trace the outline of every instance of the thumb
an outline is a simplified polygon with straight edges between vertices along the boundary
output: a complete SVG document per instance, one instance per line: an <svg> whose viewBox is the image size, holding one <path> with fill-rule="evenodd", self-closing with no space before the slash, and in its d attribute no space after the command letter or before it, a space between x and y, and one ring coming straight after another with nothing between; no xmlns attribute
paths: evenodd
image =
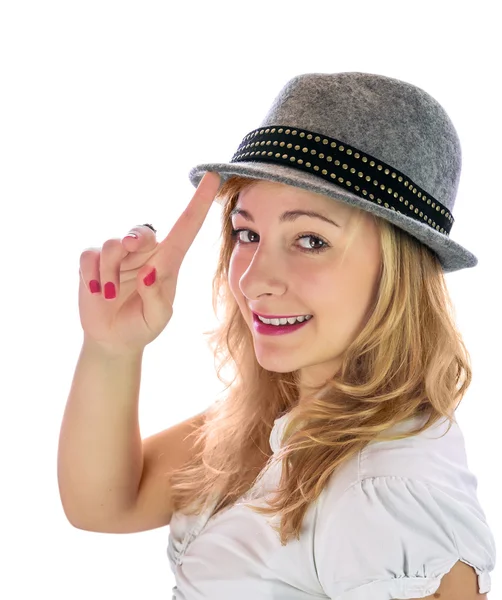
<svg viewBox="0 0 502 600"><path fill-rule="evenodd" d="M157 269L151 265L146 265L138 271L137 289L143 304L143 317L150 330L157 336L166 327L172 316L173 312L174 292L171 298L166 296L165 282L159 280Z"/></svg>

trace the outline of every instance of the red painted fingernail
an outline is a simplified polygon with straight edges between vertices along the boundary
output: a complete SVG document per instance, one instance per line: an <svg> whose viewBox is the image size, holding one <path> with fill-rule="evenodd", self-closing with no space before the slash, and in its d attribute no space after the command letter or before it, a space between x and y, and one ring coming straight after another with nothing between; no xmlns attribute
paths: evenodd
<svg viewBox="0 0 502 600"><path fill-rule="evenodd" d="M155 267L143 280L145 285L148 286L152 285L155 281L156 277L156 272Z"/></svg>
<svg viewBox="0 0 502 600"><path fill-rule="evenodd" d="M89 286L91 293L98 293L100 290L100 285L99 281L95 280L91 280L89 283Z"/></svg>
<svg viewBox="0 0 502 600"><path fill-rule="evenodd" d="M116 297L116 291L115 286L113 282L107 282L104 287L104 295L106 299L112 299Z"/></svg>

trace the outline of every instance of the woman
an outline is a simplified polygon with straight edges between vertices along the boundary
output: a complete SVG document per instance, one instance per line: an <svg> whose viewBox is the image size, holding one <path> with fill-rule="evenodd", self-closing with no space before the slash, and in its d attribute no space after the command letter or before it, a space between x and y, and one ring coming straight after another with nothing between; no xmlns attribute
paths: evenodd
<svg viewBox="0 0 502 600"><path fill-rule="evenodd" d="M221 253L214 281L214 307L222 306L222 324L211 336L220 379L226 383L225 397L182 431L193 439L191 449L169 465L169 516L153 525L170 524L168 555L177 583L173 598L336 598L342 600L381 600L405 598L486 598L495 561L495 543L476 495L477 480L467 467L463 437L453 414L471 382L470 358L454 323L443 273L476 266L477 258L449 237L461 165L459 139L445 110L425 91L402 81L365 73L304 74L293 78L280 91L259 128L246 135L229 163L201 164L190 171L190 180L208 196L200 199L157 254L147 254L130 285L145 308L143 338L124 327L122 336L106 337L91 316L82 320L87 339L119 354L119 348L142 348L160 333L171 317L176 277L164 275L168 255L178 268L208 209L216 181L209 171L222 178L215 199L223 206ZM146 488L154 462L167 447L166 437L144 442L145 463L135 471L135 480ZM94 270L81 265L83 282L112 280L100 273L94 257ZM158 294L139 282L154 266L159 273ZM90 302L89 287L81 287L81 301ZM231 365L231 380L222 379L221 370ZM117 257L126 255L124 239L118 248Z"/></svg>

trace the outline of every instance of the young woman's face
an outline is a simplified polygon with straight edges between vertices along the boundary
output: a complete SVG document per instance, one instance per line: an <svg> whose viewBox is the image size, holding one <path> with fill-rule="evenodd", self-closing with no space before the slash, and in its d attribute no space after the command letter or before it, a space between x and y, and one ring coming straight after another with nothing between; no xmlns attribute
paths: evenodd
<svg viewBox="0 0 502 600"><path fill-rule="evenodd" d="M335 374L341 363L341 355L365 324L378 282L381 255L377 228L369 214L363 211L359 227L343 260L342 255L355 224L357 212L350 206L321 195L280 183L260 180L257 184L241 192L236 207L249 213L251 221L241 214L231 215L233 229L246 229L236 235L230 263L229 284L253 336L255 353L259 364L268 371L289 372L300 369L302 384L319 384ZM295 331L281 335L266 335L256 331L253 312L263 315L278 315L283 316L314 315L307 323ZM281 221L282 213L295 210L316 211L334 221L336 225L311 216L302 216ZM320 248L320 253L311 251Z"/></svg>

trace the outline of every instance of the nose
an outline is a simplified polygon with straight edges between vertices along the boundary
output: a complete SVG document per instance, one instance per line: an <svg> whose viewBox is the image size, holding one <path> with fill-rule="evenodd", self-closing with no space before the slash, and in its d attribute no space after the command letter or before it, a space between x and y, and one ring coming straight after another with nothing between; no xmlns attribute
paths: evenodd
<svg viewBox="0 0 502 600"><path fill-rule="evenodd" d="M280 295L284 293L287 287L284 275L286 272L285 266L280 264L280 260L276 252L266 251L264 246L257 248L239 281L239 285L242 292L250 301L264 294L271 294Z"/></svg>

